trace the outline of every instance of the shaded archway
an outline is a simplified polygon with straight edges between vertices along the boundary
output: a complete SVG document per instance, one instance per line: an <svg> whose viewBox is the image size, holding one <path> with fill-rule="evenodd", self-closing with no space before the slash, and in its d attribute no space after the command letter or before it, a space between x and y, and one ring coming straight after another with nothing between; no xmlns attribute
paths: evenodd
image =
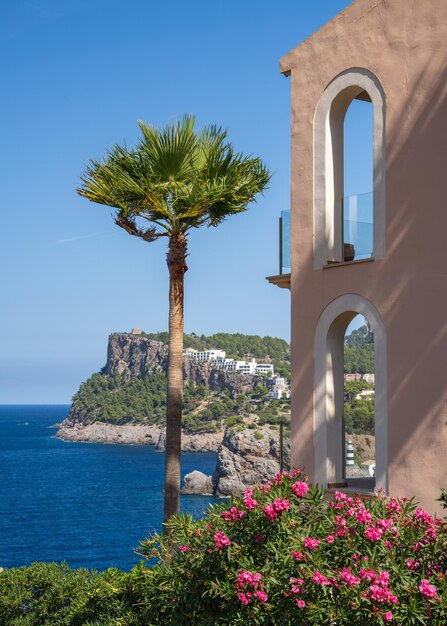
<svg viewBox="0 0 447 626"><path fill-rule="evenodd" d="M372 303L357 294L346 294L332 301L324 310L318 321L315 338L315 432L314 436L315 454L315 482L325 486L342 483L344 479L344 430L343 423L344 401L344 338L348 325L357 314L363 315L368 321L374 334L375 348L375 425L376 447L376 487L388 492L387 425L387 364L386 331L380 315Z"/></svg>
<svg viewBox="0 0 447 626"><path fill-rule="evenodd" d="M314 226L315 234L314 267L318 269L331 262L340 262L344 260L343 238L344 156L344 120L348 107L354 99L370 101L373 107L373 191L370 201L373 220L372 247L372 258L381 258L385 256L386 242L385 195L385 96L379 81L371 72L363 68L352 68L341 73L327 86L321 97L315 112L314 123Z"/></svg>

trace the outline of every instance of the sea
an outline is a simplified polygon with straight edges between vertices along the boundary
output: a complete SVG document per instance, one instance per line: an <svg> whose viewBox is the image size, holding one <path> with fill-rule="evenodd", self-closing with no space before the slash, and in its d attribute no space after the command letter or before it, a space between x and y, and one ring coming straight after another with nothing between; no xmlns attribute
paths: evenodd
<svg viewBox="0 0 447 626"><path fill-rule="evenodd" d="M28 565L35 561L64 561L71 567L84 567L102 570L111 567L129 570L142 559L133 552L140 541L154 531L161 531L163 505L164 454L149 446L66 442L56 438L54 424L62 421L69 412L70 405L0 405L0 567L7 568ZM196 468L209 475L215 470L216 455L209 453L182 453L182 477ZM198 518L217 499L204 496L181 496L181 510Z"/></svg>

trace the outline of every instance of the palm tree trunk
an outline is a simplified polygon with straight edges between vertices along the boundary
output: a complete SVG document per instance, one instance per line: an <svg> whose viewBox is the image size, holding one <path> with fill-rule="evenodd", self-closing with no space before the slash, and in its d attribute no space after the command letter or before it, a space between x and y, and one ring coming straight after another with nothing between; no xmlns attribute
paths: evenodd
<svg viewBox="0 0 447 626"><path fill-rule="evenodd" d="M170 517L179 512L180 498L181 437L181 429L183 398L183 346L184 312L183 308L184 298L184 275L186 271L187 240L184 234L170 236L167 260L170 281L169 294L169 357L167 391L166 432L165 477L164 509L163 532L168 532L166 524Z"/></svg>

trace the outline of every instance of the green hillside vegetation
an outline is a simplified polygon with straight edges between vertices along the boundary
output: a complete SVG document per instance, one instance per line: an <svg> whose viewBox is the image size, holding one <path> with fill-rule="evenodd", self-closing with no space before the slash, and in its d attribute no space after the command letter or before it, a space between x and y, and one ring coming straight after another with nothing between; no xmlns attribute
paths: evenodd
<svg viewBox="0 0 447 626"><path fill-rule="evenodd" d="M375 389L373 385L363 380L351 382L345 382L344 389L344 400L345 426L348 433L363 434L374 434L374 412L375 408L374 399L374 395L357 398L356 396L364 390L370 390Z"/></svg>
<svg viewBox="0 0 447 626"><path fill-rule="evenodd" d="M167 381L165 372L156 372L148 376L128 380L118 375L110 377L102 373L93 374L80 388L73 398L72 413L78 420L88 423L100 421L120 425L129 423L146 424L163 424L165 419ZM183 423L188 432L213 432L220 429L228 418L232 418L240 425L251 414L260 414L261 423L277 423L280 416L279 408L274 403L267 400L268 391L264 385L260 385L253 393L231 399L227 390L210 392L204 385L195 385L191 383L184 386L184 400ZM277 373L289 378L290 374L290 351L288 343L282 339L237 333L218 333L209 337L192 333L184 336L184 345L199 350L214 348L225 350L229 357L240 359L249 354L258 360L271 359ZM168 332L141 333L151 339L168 343Z"/></svg>
<svg viewBox="0 0 447 626"><path fill-rule="evenodd" d="M375 410L374 395L356 398L364 390L371 390L375 387L363 380L352 382L345 382L344 389L344 403L345 425L348 433L369 434L374 434L374 418ZM367 326L363 325L346 337L344 353L344 373L357 373L362 374L374 372L374 341L373 334L369 331Z"/></svg>
<svg viewBox="0 0 447 626"><path fill-rule="evenodd" d="M164 424L166 404L166 373L159 371L142 378L134 378L129 381L119 375L110 377L102 373L95 373L83 384L73 398L72 413L79 420L89 424L97 421L121 425L130 423L143 424ZM290 421L290 400L268 400L268 389L261 383L251 394L244 394L232 399L226 390L210 392L204 385L185 384L183 424L186 430L192 433L213 432L228 424L236 429L243 428L246 423L252 428L257 428L250 416L257 415L257 425L286 423ZM252 335L218 333L209 337L192 334L185 335L185 346L197 349L221 348L235 358L242 359L247 353L260 360L267 358L273 359L276 372L290 378L290 351L287 342L277 338ZM354 397L363 389L370 387L364 380L357 383L347 383L345 387L345 415L348 432L373 433L374 417L374 400ZM362 373L374 371L374 356L372 338L365 327L356 330L346 339L345 356L345 371ZM144 333L147 337L164 342L168 340L168 333Z"/></svg>
<svg viewBox="0 0 447 626"><path fill-rule="evenodd" d="M140 424L164 424L166 401L166 373L156 372L149 376L128 380L118 375L111 377L98 373L93 374L80 388L73 398L72 413L80 421L87 423L102 422L120 425L131 423ZM184 400L183 423L185 429L190 433L215 432L226 425L237 426L243 425L248 415L259 414L259 423L278 424L281 420L281 414L284 406L288 407L289 401L268 401L265 386L259 386L250 394L242 394L232 399L227 390L217 391L209 391L205 385L197 385L187 382L184 389Z"/></svg>

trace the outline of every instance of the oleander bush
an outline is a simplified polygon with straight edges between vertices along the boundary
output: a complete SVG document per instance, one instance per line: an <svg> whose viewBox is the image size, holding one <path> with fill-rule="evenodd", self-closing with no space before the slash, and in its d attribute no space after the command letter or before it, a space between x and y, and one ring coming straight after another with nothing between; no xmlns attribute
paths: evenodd
<svg viewBox="0 0 447 626"><path fill-rule="evenodd" d="M170 539L156 535L141 543L142 554L164 560L166 564L153 567L139 593L152 616L151 624L244 625L312 626L333 625L365 626L370 624L429 625L445 626L447 622L447 519L433 517L407 499L388 499L380 494L367 500L337 492L331 502L324 500L322 488L309 486L299 471L293 475L283 474L270 483L245 492L244 497L233 501L231 505L214 507L205 518L195 522L188 516L178 516L170 522ZM172 540L177 546L172 554Z"/></svg>
<svg viewBox="0 0 447 626"><path fill-rule="evenodd" d="M100 573L83 569L73 570L64 565L41 563L0 572L0 626L251 626L366 626L370 625L447 626L447 518L433 518L409 499L390 499L380 495L368 499L337 492L331 501L325 500L322 488L309 486L301 472L291 474L280 474L271 482L245 492L244 496L211 508L205 517L196 521L186 514L171 518L169 536L154 535L140 543L139 553L147 558L160 560L149 568L141 564L128 573L113 569Z"/></svg>

